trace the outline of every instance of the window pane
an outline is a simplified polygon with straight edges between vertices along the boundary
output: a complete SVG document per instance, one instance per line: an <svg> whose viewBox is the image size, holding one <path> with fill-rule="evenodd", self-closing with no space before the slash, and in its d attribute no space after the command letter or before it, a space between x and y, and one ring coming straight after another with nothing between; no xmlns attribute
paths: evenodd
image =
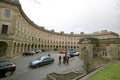
<svg viewBox="0 0 120 80"><path fill-rule="evenodd" d="M8 26L9 25L2 25L2 32L0 33L7 34Z"/></svg>
<svg viewBox="0 0 120 80"><path fill-rule="evenodd" d="M6 9L5 10L4 16L7 18L10 18L10 10Z"/></svg>

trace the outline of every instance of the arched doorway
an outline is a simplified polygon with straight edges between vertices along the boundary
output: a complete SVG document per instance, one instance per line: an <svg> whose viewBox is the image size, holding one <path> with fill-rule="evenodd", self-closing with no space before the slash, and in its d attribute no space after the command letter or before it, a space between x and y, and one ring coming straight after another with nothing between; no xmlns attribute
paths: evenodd
<svg viewBox="0 0 120 80"><path fill-rule="evenodd" d="M7 55L6 54L6 52L8 45L6 42L2 41L0 41L0 57Z"/></svg>

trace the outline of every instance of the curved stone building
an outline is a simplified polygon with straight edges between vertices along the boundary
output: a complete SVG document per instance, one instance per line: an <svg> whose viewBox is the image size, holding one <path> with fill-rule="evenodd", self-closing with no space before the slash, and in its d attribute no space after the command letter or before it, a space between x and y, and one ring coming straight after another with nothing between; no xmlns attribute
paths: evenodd
<svg viewBox="0 0 120 80"><path fill-rule="evenodd" d="M59 50L73 49L81 51L80 52L82 56L84 47L89 46L87 45L92 45L91 50L93 51L92 53L102 56L113 58L118 58L118 56L120 52L120 41L119 36L117 33L105 30L103 30L99 32L95 32L91 34L84 34L84 32L82 32L79 34L74 34L72 31L70 34L66 34L63 32L60 33L56 32L53 30L50 31L41 26L36 25L36 24L29 19L25 14L19 2L19 0L0 0L0 56L10 58L19 55L24 52L27 51L39 49L50 50L58 49ZM96 40L94 41L94 38ZM95 42L96 41L98 42L95 43Z"/></svg>

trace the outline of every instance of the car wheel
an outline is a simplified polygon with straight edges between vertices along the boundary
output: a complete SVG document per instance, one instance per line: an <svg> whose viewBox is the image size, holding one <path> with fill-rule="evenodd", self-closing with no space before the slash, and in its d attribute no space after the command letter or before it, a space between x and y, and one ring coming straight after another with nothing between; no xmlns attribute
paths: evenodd
<svg viewBox="0 0 120 80"><path fill-rule="evenodd" d="M10 76L13 72L11 71L7 71L5 74L6 77Z"/></svg>
<svg viewBox="0 0 120 80"><path fill-rule="evenodd" d="M51 62L54 63L54 61Z"/></svg>
<svg viewBox="0 0 120 80"><path fill-rule="evenodd" d="M37 68L40 66L38 65L34 66Z"/></svg>
<svg viewBox="0 0 120 80"><path fill-rule="evenodd" d="M55 61L53 60L49 63L53 63Z"/></svg>

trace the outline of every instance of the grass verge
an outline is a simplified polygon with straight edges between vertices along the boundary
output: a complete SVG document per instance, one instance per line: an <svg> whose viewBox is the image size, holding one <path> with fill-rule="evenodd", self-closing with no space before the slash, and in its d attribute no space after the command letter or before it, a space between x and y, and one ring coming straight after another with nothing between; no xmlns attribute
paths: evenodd
<svg viewBox="0 0 120 80"><path fill-rule="evenodd" d="M106 67L100 71L98 72L94 75L87 79L88 80L120 80L120 60L119 62L112 64Z"/></svg>

